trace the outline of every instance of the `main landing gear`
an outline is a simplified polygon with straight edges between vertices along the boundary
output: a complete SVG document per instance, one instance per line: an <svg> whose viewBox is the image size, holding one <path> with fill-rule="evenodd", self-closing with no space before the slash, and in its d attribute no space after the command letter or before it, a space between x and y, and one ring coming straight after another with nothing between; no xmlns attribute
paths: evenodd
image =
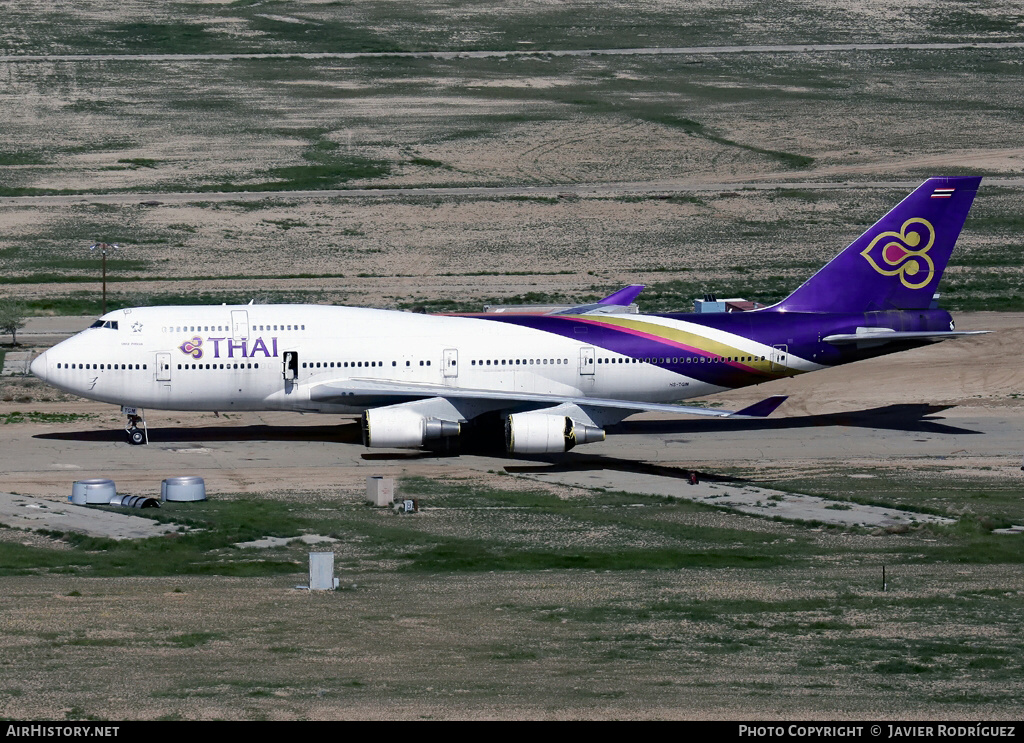
<svg viewBox="0 0 1024 743"><path fill-rule="evenodd" d="M144 412L140 409L134 408L122 407L122 412L127 416L128 420L125 430L129 443L134 446L137 445L148 444L148 430L145 419ZM142 429L138 428L141 421Z"/></svg>

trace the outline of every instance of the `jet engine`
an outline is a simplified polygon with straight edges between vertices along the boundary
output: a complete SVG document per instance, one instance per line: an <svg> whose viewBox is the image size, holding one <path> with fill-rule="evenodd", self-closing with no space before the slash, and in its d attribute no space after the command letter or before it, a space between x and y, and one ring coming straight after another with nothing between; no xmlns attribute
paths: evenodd
<svg viewBox="0 0 1024 743"><path fill-rule="evenodd" d="M570 450L577 445L605 440L605 431L600 428L583 424L567 416L540 412L528 412L507 415L505 423L506 450L512 454L563 452Z"/></svg>
<svg viewBox="0 0 1024 743"><path fill-rule="evenodd" d="M414 410L400 407L387 407L365 410L362 417L363 444L368 447L407 448L419 448L433 441L459 435L461 428L460 423L426 416Z"/></svg>

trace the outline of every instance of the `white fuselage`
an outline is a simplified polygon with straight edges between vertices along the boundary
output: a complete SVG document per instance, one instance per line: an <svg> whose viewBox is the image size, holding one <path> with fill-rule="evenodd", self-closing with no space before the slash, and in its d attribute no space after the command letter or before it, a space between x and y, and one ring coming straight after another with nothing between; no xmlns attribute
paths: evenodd
<svg viewBox="0 0 1024 743"><path fill-rule="evenodd" d="M54 386L91 399L132 407L174 410L289 410L319 412L359 412L367 406L311 401L310 390L320 385L357 379L443 386L447 388L658 402L670 402L721 391L724 387L700 381L677 367L669 369L574 338L479 317L436 316L375 309L306 305L136 307L108 313L92 327L48 350L33 363L33 372ZM668 317L630 316L672 331L694 335L752 360L750 366L766 365L773 349L748 338ZM794 373L820 367L791 357L786 361Z"/></svg>

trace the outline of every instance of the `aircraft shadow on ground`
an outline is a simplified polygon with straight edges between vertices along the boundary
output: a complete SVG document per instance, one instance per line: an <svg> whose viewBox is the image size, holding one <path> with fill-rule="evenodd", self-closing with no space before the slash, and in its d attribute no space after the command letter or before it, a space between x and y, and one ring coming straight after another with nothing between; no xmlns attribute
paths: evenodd
<svg viewBox="0 0 1024 743"><path fill-rule="evenodd" d="M733 432L778 430L838 426L947 435L962 434L979 434L983 432L945 424L933 416L951 407L922 404L902 404L832 414L769 419L690 419L625 422L608 428L609 435L721 434ZM156 427L149 430L150 444L191 444L258 441L281 442L327 442L343 444L361 444L361 427L357 421L338 424L304 426L232 425L193 427ZM463 441L460 453L505 457L517 463L505 467L511 472L587 470L608 468L674 477L689 477L689 470L633 462L618 458L575 451L564 454L508 457L503 451L500 441L486 440L482 437L479 445ZM125 432L118 428L96 430L71 431L37 434L37 439L88 442L125 442ZM443 458L451 453L411 450L402 452L386 451L361 453L364 460L379 461ZM726 481L730 478L703 473L702 478Z"/></svg>
<svg viewBox="0 0 1024 743"><path fill-rule="evenodd" d="M713 434L722 432L767 431L818 427L839 426L949 435L958 434L980 434L984 432L947 425L931 417L953 406L942 406L922 404L900 404L871 409L833 414L771 419L685 419L665 421L628 421L608 428L609 435L635 434ZM693 471L704 481L730 483L752 483L748 479L669 466L573 451L564 454L533 458L534 464L512 464L505 467L508 472L524 474L537 473L578 472L592 470L611 470L687 480Z"/></svg>
<svg viewBox="0 0 1024 743"><path fill-rule="evenodd" d="M684 419L668 421L627 421L607 428L608 435L639 434L674 434L681 433L704 434L746 431L768 431L820 427L847 427L948 435L961 434L979 435L983 432L942 423L935 415L954 406L950 405L906 404L895 404L877 408L829 414L780 418L752 419Z"/></svg>
<svg viewBox="0 0 1024 743"><path fill-rule="evenodd" d="M353 444L361 443L360 425L355 422L340 424L308 426L271 426L265 425L182 427L151 427L148 432L150 444L179 443L204 443L209 442L244 441L314 441ZM48 440L64 440L98 442L126 442L124 429L112 428L108 429L37 434L34 438Z"/></svg>

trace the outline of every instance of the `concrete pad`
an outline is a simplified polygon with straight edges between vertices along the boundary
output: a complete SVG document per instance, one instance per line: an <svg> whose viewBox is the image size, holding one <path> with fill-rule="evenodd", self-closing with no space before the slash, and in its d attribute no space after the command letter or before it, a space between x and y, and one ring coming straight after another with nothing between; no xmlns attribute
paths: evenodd
<svg viewBox="0 0 1024 743"><path fill-rule="evenodd" d="M1012 535L1019 535L1024 534L1024 525L1012 525L1011 527L993 530L993 534Z"/></svg>
<svg viewBox="0 0 1024 743"><path fill-rule="evenodd" d="M798 521L812 521L844 526L885 527L925 523L953 524L953 519L932 515L826 499L820 497L789 493L748 485L738 485L707 481L692 485L686 479L630 472L596 469L589 471L537 473L527 476L541 481L588 488L601 488L639 494L681 498L717 507L727 508L762 517L776 517Z"/></svg>
<svg viewBox="0 0 1024 743"><path fill-rule="evenodd" d="M300 541L308 545L339 542L339 540L329 537L318 535L301 535L303 536L290 538L274 537L267 537L257 540L241 543L236 543L235 546L241 548L267 548L281 546L285 546L296 541Z"/></svg>
<svg viewBox="0 0 1024 743"><path fill-rule="evenodd" d="M178 530L177 525L159 524L149 519L102 509L7 493L0 493L0 522L8 526L36 530L43 529L65 532L75 532L92 536L116 539L133 539L164 535Z"/></svg>
<svg viewBox="0 0 1024 743"><path fill-rule="evenodd" d="M3 367L0 375L5 376L23 376L29 374L29 369L31 362L37 354L31 351L9 351L4 355Z"/></svg>

